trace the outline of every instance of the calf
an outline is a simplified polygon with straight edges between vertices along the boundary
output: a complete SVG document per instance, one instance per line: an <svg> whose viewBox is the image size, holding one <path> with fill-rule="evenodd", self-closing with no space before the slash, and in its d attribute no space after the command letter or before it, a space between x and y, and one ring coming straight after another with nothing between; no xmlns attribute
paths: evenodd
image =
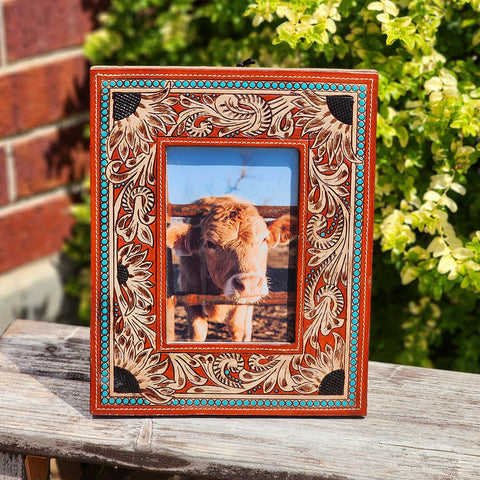
<svg viewBox="0 0 480 480"><path fill-rule="evenodd" d="M205 341L208 329L208 317L213 321L225 321L233 341L251 341L253 305L268 293L268 283L266 275L268 249L281 245L287 245L296 235L297 225L296 218L289 215L284 215L268 224L251 203L238 197L225 196L204 198L195 203L207 207L208 211L199 219L195 219L190 222L172 225L167 230L167 244L180 258L180 286L183 291L202 294L224 295L233 304L197 306L186 307L189 322L191 326L191 336L194 341Z"/></svg>

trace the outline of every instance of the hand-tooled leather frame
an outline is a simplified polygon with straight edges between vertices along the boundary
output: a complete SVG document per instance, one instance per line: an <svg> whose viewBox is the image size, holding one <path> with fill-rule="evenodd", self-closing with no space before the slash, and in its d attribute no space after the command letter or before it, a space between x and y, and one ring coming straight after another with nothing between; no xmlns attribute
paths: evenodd
<svg viewBox="0 0 480 480"><path fill-rule="evenodd" d="M92 285L92 357L91 408L93 415L172 415L201 414L272 415L366 415L366 398L372 245L377 72L303 69L94 67L91 72ZM299 152L299 217L295 339L294 343L204 343L170 342L167 337L166 251L165 232L167 217L165 150L173 145L295 147Z"/></svg>

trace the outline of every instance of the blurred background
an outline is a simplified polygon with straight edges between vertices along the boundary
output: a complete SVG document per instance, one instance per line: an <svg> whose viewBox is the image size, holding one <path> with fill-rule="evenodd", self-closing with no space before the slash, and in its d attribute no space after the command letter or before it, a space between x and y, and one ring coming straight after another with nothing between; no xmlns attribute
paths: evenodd
<svg viewBox="0 0 480 480"><path fill-rule="evenodd" d="M0 6L0 331L15 318L22 318L88 324L89 308L88 75L89 65L212 65L233 66L251 56L262 67L374 68L380 72L371 343L371 358L376 360L474 372L480 372L480 204L478 159L480 132L480 61L477 53L480 42L480 1L411 1L299 0L295 1L167 0L5 0Z"/></svg>

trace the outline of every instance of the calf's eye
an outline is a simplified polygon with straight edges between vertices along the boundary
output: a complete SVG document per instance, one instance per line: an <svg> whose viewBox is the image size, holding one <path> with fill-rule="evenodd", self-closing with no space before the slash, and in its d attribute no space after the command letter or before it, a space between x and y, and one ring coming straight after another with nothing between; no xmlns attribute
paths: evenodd
<svg viewBox="0 0 480 480"><path fill-rule="evenodd" d="M207 249L214 249L216 248L216 244L214 242L210 241L206 241L205 244L204 244Z"/></svg>

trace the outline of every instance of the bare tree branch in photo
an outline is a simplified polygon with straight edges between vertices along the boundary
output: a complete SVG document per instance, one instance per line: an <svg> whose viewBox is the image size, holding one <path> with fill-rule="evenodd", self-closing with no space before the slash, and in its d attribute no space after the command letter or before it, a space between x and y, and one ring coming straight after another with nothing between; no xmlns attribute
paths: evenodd
<svg viewBox="0 0 480 480"><path fill-rule="evenodd" d="M237 179L233 183L231 177L228 181L228 186L226 194L234 193L238 191L241 183L244 179L249 178L248 171L249 170L248 166L251 159L252 155L251 153L242 152L241 155L243 159L243 167Z"/></svg>

